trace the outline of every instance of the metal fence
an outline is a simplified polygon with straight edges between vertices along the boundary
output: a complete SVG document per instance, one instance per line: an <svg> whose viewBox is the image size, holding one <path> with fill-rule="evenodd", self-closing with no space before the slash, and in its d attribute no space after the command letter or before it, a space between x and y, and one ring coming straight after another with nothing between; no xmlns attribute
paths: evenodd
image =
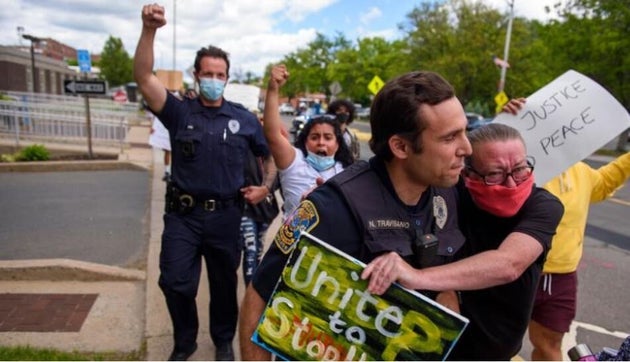
<svg viewBox="0 0 630 362"><path fill-rule="evenodd" d="M20 140L29 139L47 140L52 142L75 143L85 143L87 139L87 129L86 102L84 97L66 96L48 94L0 91L0 137L14 139L18 147ZM137 119L139 108L138 103L118 103L109 99L89 98L89 105L92 143L100 145L122 145L127 135L130 121Z"/></svg>

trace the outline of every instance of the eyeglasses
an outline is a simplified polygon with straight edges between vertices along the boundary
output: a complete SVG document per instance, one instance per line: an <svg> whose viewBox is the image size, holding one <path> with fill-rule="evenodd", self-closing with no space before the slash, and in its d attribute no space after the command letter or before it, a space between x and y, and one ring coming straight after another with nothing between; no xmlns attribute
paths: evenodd
<svg viewBox="0 0 630 362"><path fill-rule="evenodd" d="M525 181L530 178L534 169L534 167L528 160L527 165L517 167L510 172L500 171L494 171L484 175L480 173L470 166L465 167L469 170L482 178L485 184L489 186L502 184L506 181L508 176L511 176L515 183L519 184Z"/></svg>

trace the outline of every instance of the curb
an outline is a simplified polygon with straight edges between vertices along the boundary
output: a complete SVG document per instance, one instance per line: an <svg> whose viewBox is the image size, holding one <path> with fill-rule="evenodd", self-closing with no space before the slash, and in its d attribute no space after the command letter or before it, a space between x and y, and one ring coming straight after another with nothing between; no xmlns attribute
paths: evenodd
<svg viewBox="0 0 630 362"><path fill-rule="evenodd" d="M146 272L141 270L130 269L100 264L68 259L33 259L29 260L13 260L0 262L0 281L87 281L91 282L96 281L142 281L146 280Z"/></svg>
<svg viewBox="0 0 630 362"><path fill-rule="evenodd" d="M124 161L94 160L89 160L85 161L48 161L26 162L0 163L0 172L45 172L68 171L87 171L110 170L145 170L147 169L134 163Z"/></svg>
<svg viewBox="0 0 630 362"><path fill-rule="evenodd" d="M349 127L350 130L356 135L359 140L364 142L368 142L371 137L371 133L369 132L363 132L355 128Z"/></svg>

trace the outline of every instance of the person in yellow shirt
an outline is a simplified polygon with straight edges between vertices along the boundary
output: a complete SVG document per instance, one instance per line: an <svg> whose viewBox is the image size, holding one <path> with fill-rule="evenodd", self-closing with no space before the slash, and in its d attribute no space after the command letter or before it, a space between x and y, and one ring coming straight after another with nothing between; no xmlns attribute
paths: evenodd
<svg viewBox="0 0 630 362"><path fill-rule="evenodd" d="M564 214L553 238L550 250L543 267L543 273L540 280L529 326L529 339L533 346L531 360L563 360L561 347L564 334L569 331L570 326L576 315L577 289L577 268L582 256L585 230L590 205L608 198L630 178L630 152L628 152L596 170L584 162L580 161L546 183L543 188L559 198L564 207ZM520 98L510 101L503 110L516 115L525 100Z"/></svg>
<svg viewBox="0 0 630 362"><path fill-rule="evenodd" d="M577 163L545 184L544 188L559 198L566 210L557 229L543 269L529 326L529 337L533 347L531 360L563 360L561 348L563 336L567 332L576 314L577 284L577 268L582 256L584 237L590 204L607 199L630 178L630 151L596 170L583 162Z"/></svg>

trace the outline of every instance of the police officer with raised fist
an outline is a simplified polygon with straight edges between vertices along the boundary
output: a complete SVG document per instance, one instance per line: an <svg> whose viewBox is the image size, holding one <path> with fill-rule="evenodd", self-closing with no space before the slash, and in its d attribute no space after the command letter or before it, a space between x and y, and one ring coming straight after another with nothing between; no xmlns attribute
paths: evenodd
<svg viewBox="0 0 630 362"><path fill-rule="evenodd" d="M210 334L216 349L216 360L234 360L232 345L238 317L237 288L237 271L240 261L239 228L244 200L263 200L268 190L264 188L251 189L244 187L244 162L249 149L256 156L268 159L269 151L262 132L262 128L255 115L240 105L223 99L223 90L228 80L230 63L227 52L213 46L203 47L197 53L194 64L194 76L200 90L200 96L193 99L186 98L180 99L170 94L152 71L154 57L153 44L157 29L167 24L163 7L153 3L142 8L142 30L134 58L134 77L147 104L169 131L172 149L172 182L167 193L160 259L160 275L159 284L165 296L174 331L174 347L168 360L186 360L195 352L199 325L195 300L201 272L201 255L205 258L210 288Z"/></svg>

